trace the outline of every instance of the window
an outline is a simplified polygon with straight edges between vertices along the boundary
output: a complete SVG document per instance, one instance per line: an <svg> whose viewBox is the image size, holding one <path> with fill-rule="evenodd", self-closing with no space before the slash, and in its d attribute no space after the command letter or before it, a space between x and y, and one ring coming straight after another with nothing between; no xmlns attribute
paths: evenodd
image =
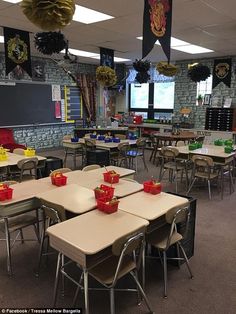
<svg viewBox="0 0 236 314"><path fill-rule="evenodd" d="M149 85L148 83L142 84L136 84L132 83L134 84L130 84L130 108L133 109L139 109L143 108L148 109L149 99Z"/></svg>
<svg viewBox="0 0 236 314"><path fill-rule="evenodd" d="M174 101L175 87L175 83L173 82L162 82L158 83L155 83L154 86L154 109L173 109L174 107Z"/></svg>
<svg viewBox="0 0 236 314"><path fill-rule="evenodd" d="M212 92L212 78L213 80L212 74L211 76L206 79L208 80L202 81L197 83L197 93L196 97L197 99L200 94L203 98L204 99L205 94L211 94Z"/></svg>

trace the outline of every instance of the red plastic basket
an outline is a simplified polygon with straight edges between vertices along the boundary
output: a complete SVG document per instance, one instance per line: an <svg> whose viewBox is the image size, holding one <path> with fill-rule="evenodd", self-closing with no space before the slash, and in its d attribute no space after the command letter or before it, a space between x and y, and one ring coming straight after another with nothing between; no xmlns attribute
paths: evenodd
<svg viewBox="0 0 236 314"><path fill-rule="evenodd" d="M97 204L98 210L102 211L109 214L112 213L116 212L118 210L118 206L119 202L118 200L114 202L111 204L106 202L106 198L101 198L97 199Z"/></svg>
<svg viewBox="0 0 236 314"><path fill-rule="evenodd" d="M103 172L104 180L104 181L112 184L114 183L118 183L119 181L120 175L116 173L117 174L112 173L109 171L104 173Z"/></svg>
<svg viewBox="0 0 236 314"><path fill-rule="evenodd" d="M96 199L103 198L105 197L107 201L111 200L113 197L114 193L114 189L115 188L111 187L101 184L99 188L99 191L98 189L94 189L95 197Z"/></svg>
<svg viewBox="0 0 236 314"><path fill-rule="evenodd" d="M63 175L59 176L51 176L51 183L54 185L58 186L62 186L67 184L67 177Z"/></svg>
<svg viewBox="0 0 236 314"><path fill-rule="evenodd" d="M13 193L13 189L8 187L6 188L2 188L4 189L0 190L0 201L4 201L8 199L12 199Z"/></svg>
<svg viewBox="0 0 236 314"><path fill-rule="evenodd" d="M143 181L144 191L145 192L150 193L155 195L161 193L162 188L161 184L157 185L155 185L155 182L151 181L145 181L144 183Z"/></svg>

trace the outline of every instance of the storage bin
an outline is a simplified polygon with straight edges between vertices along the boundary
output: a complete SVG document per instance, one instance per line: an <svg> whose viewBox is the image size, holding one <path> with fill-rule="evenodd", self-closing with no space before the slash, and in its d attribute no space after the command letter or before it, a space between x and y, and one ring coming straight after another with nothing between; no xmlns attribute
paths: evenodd
<svg viewBox="0 0 236 314"><path fill-rule="evenodd" d="M120 138L116 138L116 137L111 140L115 143L120 143Z"/></svg>
<svg viewBox="0 0 236 314"><path fill-rule="evenodd" d="M55 176L51 176L51 183L54 185L59 186L63 186L67 184L67 177L63 175L57 175Z"/></svg>
<svg viewBox="0 0 236 314"><path fill-rule="evenodd" d="M30 157L35 156L35 149L29 148L28 148L25 150L24 151L25 156Z"/></svg>
<svg viewBox="0 0 236 314"><path fill-rule="evenodd" d="M97 199L101 198L105 198L107 202L113 198L114 193L114 189L115 188L111 187L101 184L99 188L94 189L95 197Z"/></svg>
<svg viewBox="0 0 236 314"><path fill-rule="evenodd" d="M71 138L71 142L75 142L75 143L79 142L79 138L75 137L77 138Z"/></svg>
<svg viewBox="0 0 236 314"><path fill-rule="evenodd" d="M103 135L99 135L97 138L97 140L101 141L105 140L105 136Z"/></svg>
<svg viewBox="0 0 236 314"><path fill-rule="evenodd" d="M233 147L231 146L225 146L224 151L226 153L232 153L233 151Z"/></svg>
<svg viewBox="0 0 236 314"><path fill-rule="evenodd" d="M112 138L106 138L104 139L105 143L109 143L112 142Z"/></svg>
<svg viewBox="0 0 236 314"><path fill-rule="evenodd" d="M12 199L13 193L13 189L8 187L3 187L0 191L0 201L4 201L8 199Z"/></svg>
<svg viewBox="0 0 236 314"><path fill-rule="evenodd" d="M114 183L118 183L119 181L119 179L120 175L116 173L114 173L110 171L103 173L104 181L112 184Z"/></svg>
<svg viewBox="0 0 236 314"><path fill-rule="evenodd" d="M99 210L106 213L110 214L116 212L118 210L118 206L119 202L118 200L112 200L108 202L107 203L105 198L100 198L98 199L97 200L97 204L98 210Z"/></svg>
<svg viewBox="0 0 236 314"><path fill-rule="evenodd" d="M149 180L151 181L147 181L143 182L144 190L144 192L149 193L155 195L161 193L162 188L161 184L157 184L156 182Z"/></svg>

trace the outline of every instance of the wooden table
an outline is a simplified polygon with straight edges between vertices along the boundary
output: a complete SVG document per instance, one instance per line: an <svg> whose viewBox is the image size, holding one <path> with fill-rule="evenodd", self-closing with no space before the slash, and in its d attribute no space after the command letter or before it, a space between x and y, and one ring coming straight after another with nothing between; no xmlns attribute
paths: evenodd
<svg viewBox="0 0 236 314"><path fill-rule="evenodd" d="M111 247L114 242L121 237L149 224L148 221L120 210L115 213L109 215L96 210L95 210L50 227L46 230L49 236L51 246L61 253L77 263L83 268L84 278L85 313L89 314L88 282L88 268L96 262L97 264L106 257L111 255Z"/></svg>
<svg viewBox="0 0 236 314"><path fill-rule="evenodd" d="M39 161L46 160L46 158L42 156L34 155L36 156L27 157L29 156L21 155L7 152L8 159L5 161L0 161L0 167L7 167L15 165L17 165L18 161L25 159L32 158L37 158Z"/></svg>

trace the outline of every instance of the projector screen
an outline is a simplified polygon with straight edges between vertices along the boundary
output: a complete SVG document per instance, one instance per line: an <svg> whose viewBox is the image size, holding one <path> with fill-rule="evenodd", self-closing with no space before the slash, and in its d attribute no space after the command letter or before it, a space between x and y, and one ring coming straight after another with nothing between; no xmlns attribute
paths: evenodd
<svg viewBox="0 0 236 314"><path fill-rule="evenodd" d="M173 109L174 107L174 99L175 87L175 83L173 82L163 82L159 83L155 83L154 86L154 109Z"/></svg>
<svg viewBox="0 0 236 314"><path fill-rule="evenodd" d="M133 109L140 109L145 108L143 109L148 109L149 95L149 85L148 83L140 84L136 84L132 83L131 85L130 83L130 108Z"/></svg>

